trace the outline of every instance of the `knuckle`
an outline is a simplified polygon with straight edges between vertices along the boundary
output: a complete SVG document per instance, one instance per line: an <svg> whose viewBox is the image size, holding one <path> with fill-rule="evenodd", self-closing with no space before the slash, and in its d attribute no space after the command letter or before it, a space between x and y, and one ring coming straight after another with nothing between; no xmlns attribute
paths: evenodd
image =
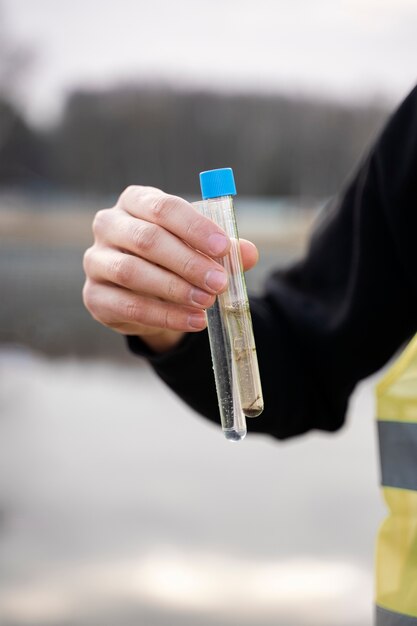
<svg viewBox="0 0 417 626"><path fill-rule="evenodd" d="M83 258L83 268L86 275L88 276L90 271L93 253L93 247L89 247L84 253Z"/></svg>
<svg viewBox="0 0 417 626"><path fill-rule="evenodd" d="M132 199L136 198L138 191L139 188L135 185L128 185L123 191L120 195L119 200L121 204L129 204L129 203Z"/></svg>
<svg viewBox="0 0 417 626"><path fill-rule="evenodd" d="M131 282L133 271L132 264L125 254L122 256L118 256L111 261L110 264L109 272L112 277L117 284L124 286L128 286Z"/></svg>
<svg viewBox="0 0 417 626"><path fill-rule="evenodd" d="M129 213L129 209L138 204L142 197L146 188L142 186L138 185L130 185L126 187L119 197L117 205L118 204L122 209L126 209Z"/></svg>
<svg viewBox="0 0 417 626"><path fill-rule="evenodd" d="M168 309L166 309L163 314L162 319L162 325L161 327L166 329L171 327L171 311Z"/></svg>
<svg viewBox="0 0 417 626"><path fill-rule="evenodd" d="M154 219L156 223L164 223L167 219L171 213L176 213L183 201L181 198L167 194L163 193L157 196L156 196L152 203L151 208L151 212Z"/></svg>
<svg viewBox="0 0 417 626"><path fill-rule="evenodd" d="M158 238L159 228L155 224L147 223L145 225L135 226L132 230L131 236L133 243L137 249L146 252L155 247Z"/></svg>
<svg viewBox="0 0 417 626"><path fill-rule="evenodd" d="M169 308L161 308L158 313L157 318L157 322L156 324L158 328L167 329L171 328L170 321L171 323L171 312Z"/></svg>
<svg viewBox="0 0 417 626"><path fill-rule="evenodd" d="M185 238L187 241L193 235L194 231L194 221L190 221L187 225L186 227Z"/></svg>
<svg viewBox="0 0 417 626"><path fill-rule="evenodd" d="M184 260L182 266L182 271L183 275L191 277L195 277L198 271L198 264L194 256L195 255L188 255Z"/></svg>
<svg viewBox="0 0 417 626"><path fill-rule="evenodd" d="M97 320L97 293L90 280L87 279L84 285L82 293L83 301L84 305L93 317Z"/></svg>
<svg viewBox="0 0 417 626"><path fill-rule="evenodd" d="M144 302L139 302L135 300L124 301L122 306L123 312L120 317L127 323L141 324L148 325L159 328L172 328L172 312L168 306L153 306Z"/></svg>
<svg viewBox="0 0 417 626"><path fill-rule="evenodd" d="M108 224L109 213L112 209L102 209L97 212L93 220L92 227L93 234L96 238L101 236L106 229Z"/></svg>
<svg viewBox="0 0 417 626"><path fill-rule="evenodd" d="M127 321L134 322L139 321L141 311L140 307L137 302L133 301L129 301L124 303L124 317Z"/></svg>
<svg viewBox="0 0 417 626"><path fill-rule="evenodd" d="M177 282L174 277L173 277L168 280L166 292L169 300L173 300L177 301L178 299L179 294L179 290Z"/></svg>
<svg viewBox="0 0 417 626"><path fill-rule="evenodd" d="M152 319L148 320L147 321L149 325L162 329L171 330L182 330L187 329L188 326L185 320L187 316L184 313L181 306L177 304L172 304L166 303L152 312Z"/></svg>
<svg viewBox="0 0 417 626"><path fill-rule="evenodd" d="M169 196L164 194L158 196L154 199L150 208L154 219L158 222L164 221L166 217L170 210L169 203Z"/></svg>
<svg viewBox="0 0 417 626"><path fill-rule="evenodd" d="M189 221L186 227L185 236L185 240L192 239L196 236L201 236L204 232L203 226L205 226L204 221L197 215L195 219Z"/></svg>
<svg viewBox="0 0 417 626"><path fill-rule="evenodd" d="M182 311L181 307L169 307L162 311L161 312L160 320L159 325L162 328L172 330L180 330L187 329L187 324L185 320L184 312Z"/></svg>

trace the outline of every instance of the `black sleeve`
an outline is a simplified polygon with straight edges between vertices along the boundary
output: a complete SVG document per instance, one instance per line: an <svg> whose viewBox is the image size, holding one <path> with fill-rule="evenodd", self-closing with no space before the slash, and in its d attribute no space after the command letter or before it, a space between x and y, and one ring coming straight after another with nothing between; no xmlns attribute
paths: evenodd
<svg viewBox="0 0 417 626"><path fill-rule="evenodd" d="M357 382L380 368L417 329L417 89L416 87L392 117L375 145L344 192L330 204L317 226L304 259L288 270L274 273L268 279L263 297L250 300L265 402L265 411L260 417L247 420L248 431L267 433L279 438L294 436L312 429L334 431L343 424L349 397ZM207 333L188 334L177 349L163 355L152 355L137 337L128 338L131 351L147 356L158 375L190 406L213 421L219 422L219 417Z"/></svg>

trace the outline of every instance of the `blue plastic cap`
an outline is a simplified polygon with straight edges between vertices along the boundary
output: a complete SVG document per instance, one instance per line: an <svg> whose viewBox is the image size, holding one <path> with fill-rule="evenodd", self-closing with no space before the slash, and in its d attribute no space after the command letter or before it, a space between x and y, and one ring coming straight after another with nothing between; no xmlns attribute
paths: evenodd
<svg viewBox="0 0 417 626"><path fill-rule="evenodd" d="M232 168L222 168L201 172L200 175L200 182L202 197L204 199L216 198L219 197L233 195L237 195L233 172Z"/></svg>

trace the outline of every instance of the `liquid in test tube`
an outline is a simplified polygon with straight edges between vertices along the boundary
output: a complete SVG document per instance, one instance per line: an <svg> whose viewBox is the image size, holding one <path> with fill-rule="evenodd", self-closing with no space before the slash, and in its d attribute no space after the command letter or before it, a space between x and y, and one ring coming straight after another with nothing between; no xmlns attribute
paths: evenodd
<svg viewBox="0 0 417 626"><path fill-rule="evenodd" d="M195 204L205 216L217 223L226 233L232 242L228 255L217 260L228 271L228 289L218 296L215 305L207 310L208 328L220 410L221 414L224 401L222 394L222 386L230 389L233 397L234 414L222 415L223 430L225 420L239 422L236 413L240 411L247 417L257 417L263 410L263 398L250 311L240 253L239 241L234 211L233 198L236 193L233 172L230 167L200 173L200 179L203 201Z"/></svg>

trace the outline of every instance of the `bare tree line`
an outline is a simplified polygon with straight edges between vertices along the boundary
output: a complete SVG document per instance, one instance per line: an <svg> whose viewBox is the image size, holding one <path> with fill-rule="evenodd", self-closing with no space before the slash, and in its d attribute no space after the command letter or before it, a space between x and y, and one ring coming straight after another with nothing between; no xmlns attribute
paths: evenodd
<svg viewBox="0 0 417 626"><path fill-rule="evenodd" d="M196 172L225 165L234 167L239 183L240 193L262 195L329 195L338 188L387 116L382 107L372 106L354 109L331 103L292 99L278 96L228 95L209 92L178 92L164 88L131 86L99 92L76 92L70 97L61 123L48 137L52 179L62 185L77 189L111 192L132 183L148 184L164 188L176 193L198 193Z"/></svg>
<svg viewBox="0 0 417 626"><path fill-rule="evenodd" d="M0 145L0 184L35 185L70 191L115 193L126 185L134 183L158 186L174 193L198 193L197 174L201 170L231 165L235 170L241 194L322 196L332 194L343 182L387 116L383 106L372 105L354 108L324 101L304 100L280 96L246 95L229 95L210 92L183 92L161 87L132 86L113 88L106 91L76 91L69 97L62 119L53 129L41 132L29 128L11 105L3 101L0 105L0 132L8 127L10 136Z"/></svg>

